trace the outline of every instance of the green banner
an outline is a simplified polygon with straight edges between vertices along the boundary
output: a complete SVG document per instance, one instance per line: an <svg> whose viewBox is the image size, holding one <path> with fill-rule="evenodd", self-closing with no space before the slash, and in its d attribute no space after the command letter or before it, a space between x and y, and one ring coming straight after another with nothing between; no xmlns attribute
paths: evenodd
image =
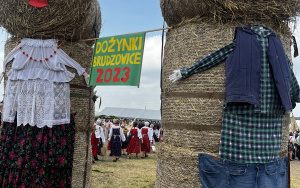
<svg viewBox="0 0 300 188"><path fill-rule="evenodd" d="M136 34L131 34L116 36L101 38L96 40L94 48L94 52L92 65L89 84L90 86L105 85L120 85L139 86L141 70L143 54L145 37L145 33L138 33Z"/></svg>

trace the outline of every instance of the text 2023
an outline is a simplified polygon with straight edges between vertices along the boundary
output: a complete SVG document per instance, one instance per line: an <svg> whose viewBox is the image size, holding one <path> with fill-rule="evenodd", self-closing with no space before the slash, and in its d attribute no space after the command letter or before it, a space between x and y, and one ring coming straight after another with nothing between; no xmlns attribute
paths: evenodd
<svg viewBox="0 0 300 188"><path fill-rule="evenodd" d="M124 67L123 70L121 68L117 67L115 67L114 72L113 71L111 68L106 69L105 74L104 72L103 69L97 69L97 71L99 74L96 80L96 83L100 83L104 81L106 83L107 83L111 82L111 78L113 83L114 82L120 82L120 80L125 83L126 82L127 82L129 78L130 68L128 67ZM121 71L125 72L125 77L119 78ZM114 73L115 73L114 76L113 76L113 72ZM103 76L103 72L104 74ZM112 79L112 75L113 77Z"/></svg>

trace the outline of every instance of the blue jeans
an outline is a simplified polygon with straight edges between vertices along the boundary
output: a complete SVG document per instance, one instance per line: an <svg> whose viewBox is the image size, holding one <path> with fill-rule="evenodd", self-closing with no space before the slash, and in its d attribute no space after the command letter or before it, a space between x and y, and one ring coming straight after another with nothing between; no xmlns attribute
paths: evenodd
<svg viewBox="0 0 300 188"><path fill-rule="evenodd" d="M288 158L286 157L281 158L275 161L264 164L249 164L239 163L211 156L207 154L199 153L199 174L202 185L203 188L287 188L288 184Z"/></svg>

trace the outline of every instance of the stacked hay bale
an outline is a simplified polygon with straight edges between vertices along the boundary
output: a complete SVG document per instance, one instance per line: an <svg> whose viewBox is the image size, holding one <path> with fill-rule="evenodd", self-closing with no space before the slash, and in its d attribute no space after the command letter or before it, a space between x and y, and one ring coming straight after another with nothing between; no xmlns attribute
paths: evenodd
<svg viewBox="0 0 300 188"><path fill-rule="evenodd" d="M225 98L225 62L219 65L206 71L194 75L188 78L172 84L168 79L174 70L184 67L189 67L202 57L232 42L234 35L235 27L246 25L253 23L259 24L263 24L273 29L280 37L284 45L287 54L290 55L291 34L287 22L299 9L299 1L295 0L282 1L278 0L267 1L263 0L252 0L248 1L230 0L160 0L161 10L164 18L168 25L172 27L167 33L164 57L162 77L162 122L165 127L164 142L160 147L158 154L156 187L201 187L201 183L198 175L198 153L206 153L211 155L218 156L221 130L223 102ZM280 157L287 155L288 127L289 114L287 114L284 122L283 131L283 140L281 150Z"/></svg>
<svg viewBox="0 0 300 188"><path fill-rule="evenodd" d="M18 44L18 40L22 38L53 39L62 40L61 48L72 58L85 68L89 75L93 50L90 43L80 42L75 42L80 39L93 38L98 37L101 26L101 19L100 6L98 0L48 0L48 5L41 9L28 5L26 1L13 0L8 2L5 0L0 0L1 5L0 10L0 25L6 29L13 37L6 41L5 50L6 55ZM71 113L76 113L76 129L72 181L72 187L91 187L91 155L90 136L91 126L93 125L94 113L94 104L91 99L93 94L93 88L87 87L83 77L76 75L74 79L70 82ZM7 67L7 71L11 68L11 62ZM70 71L76 73L76 70L69 69Z"/></svg>

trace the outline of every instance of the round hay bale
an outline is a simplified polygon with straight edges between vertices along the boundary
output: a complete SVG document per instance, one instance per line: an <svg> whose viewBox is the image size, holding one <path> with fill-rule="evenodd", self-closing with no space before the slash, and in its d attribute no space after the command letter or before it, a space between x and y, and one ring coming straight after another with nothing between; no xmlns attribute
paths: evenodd
<svg viewBox="0 0 300 188"><path fill-rule="evenodd" d="M71 104L70 108L72 113L76 113L75 121L76 127L75 143L74 152L72 174L72 187L91 187L91 170L92 154L90 142L90 133L92 130L94 119L94 104L91 98L93 94L93 87L87 87L86 83L84 80L83 76L78 76L77 72L75 69L67 67L68 70L76 74L74 79L70 83L70 98ZM88 44L84 43L79 43L65 42L61 45L61 49L65 51L66 53L83 67L86 68L86 72L89 74L90 73L93 50ZM5 54L8 54L14 47L18 45L18 41L16 38L8 39L5 45ZM7 66L7 71L9 71L11 67L11 62ZM88 157L86 154L87 148L88 146ZM88 159L86 164L86 158ZM91 106L90 104L91 99Z"/></svg>
<svg viewBox="0 0 300 188"><path fill-rule="evenodd" d="M284 1L280 0L213 0L160 0L160 4L163 16L168 25L172 26L177 24L188 19L202 18L206 18L207 23L211 23L212 21L221 22L225 23L234 21L235 22L246 23L248 24L252 22L258 23L262 23L269 22L269 20L273 20L275 23L280 24L283 20L287 20L299 14L296 12L299 10L300 4L299 0L288 0Z"/></svg>
<svg viewBox="0 0 300 188"><path fill-rule="evenodd" d="M158 155L157 170L156 187L201 187L201 184L198 173L198 153L205 153L218 157L222 122L222 116L223 102L225 98L225 62L211 69L193 75L174 84L170 82L168 78L173 71L182 67L188 67L204 56L232 42L234 35L235 27L239 26L238 23L218 24L210 24L203 22L186 22L185 24L175 27L167 32L162 75L162 121L165 127L164 136L165 141L159 148ZM283 139L280 156L286 156L287 152L287 137L288 124L286 120L283 127ZM281 38L287 52L290 52L290 35L285 33L279 32L275 29ZM287 27L278 31L288 31ZM276 28L281 28L284 26L279 26Z"/></svg>
<svg viewBox="0 0 300 188"><path fill-rule="evenodd" d="M0 0L0 26L4 27L10 34L19 38L31 38L46 39L50 38L62 40L74 41L80 39L93 38L98 37L101 26L101 19L100 6L98 0L48 0L48 5L42 8L37 8L30 5L24 0L23 1L15 0L8 1L4 0Z"/></svg>

